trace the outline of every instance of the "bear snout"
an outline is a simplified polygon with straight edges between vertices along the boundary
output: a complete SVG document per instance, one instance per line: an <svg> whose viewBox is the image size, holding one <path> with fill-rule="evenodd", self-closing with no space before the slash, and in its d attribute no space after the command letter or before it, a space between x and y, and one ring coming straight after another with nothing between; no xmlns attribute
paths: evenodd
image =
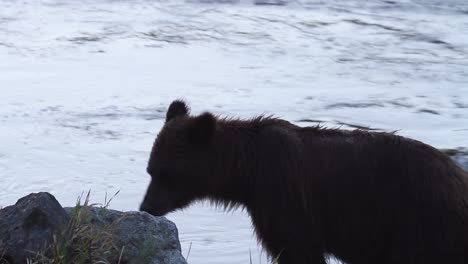
<svg viewBox="0 0 468 264"><path fill-rule="evenodd" d="M143 212L146 212L154 216L163 216L169 212L168 208L164 206L155 206L145 200L140 206L139 210Z"/></svg>
<svg viewBox="0 0 468 264"><path fill-rule="evenodd" d="M144 203L143 202L140 206L139 211L141 211L145 212L150 213L151 210L149 206L148 206Z"/></svg>
<svg viewBox="0 0 468 264"><path fill-rule="evenodd" d="M143 203L140 207L140 211L148 213L154 216L161 216L164 214L158 213L155 209L148 206Z"/></svg>

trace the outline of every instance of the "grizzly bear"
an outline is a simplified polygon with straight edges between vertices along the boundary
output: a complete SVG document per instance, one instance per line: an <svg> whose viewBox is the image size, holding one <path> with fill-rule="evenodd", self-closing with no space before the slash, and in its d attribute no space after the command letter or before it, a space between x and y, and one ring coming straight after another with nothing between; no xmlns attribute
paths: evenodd
<svg viewBox="0 0 468 264"><path fill-rule="evenodd" d="M445 155L429 145L390 133L355 130L351 131L318 127L300 127L281 119L260 116L249 121L215 117L211 112L191 117L184 101L173 101L167 112L165 124L156 139L150 155L147 171L151 176L151 181L140 210L159 216L190 205L194 201L207 199L226 208L244 207L250 215L258 238L271 257L276 258L280 264L325 264L328 256L333 256L349 264L468 264L468 175Z"/></svg>

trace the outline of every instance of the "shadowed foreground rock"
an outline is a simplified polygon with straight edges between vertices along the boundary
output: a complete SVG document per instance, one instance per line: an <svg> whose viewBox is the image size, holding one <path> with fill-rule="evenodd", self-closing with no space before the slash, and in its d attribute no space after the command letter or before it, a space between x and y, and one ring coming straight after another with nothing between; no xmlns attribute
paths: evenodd
<svg viewBox="0 0 468 264"><path fill-rule="evenodd" d="M10 263L25 263L28 257L35 256L35 252L45 249L52 240L52 236L64 227L69 220L69 216L55 198L50 193L35 193L19 199L15 205L6 207L0 211L0 255Z"/></svg>
<svg viewBox="0 0 468 264"><path fill-rule="evenodd" d="M98 230L102 229L111 230L113 243L119 251L109 257L109 263L117 263L121 252L122 258L120 263L131 264L187 264L182 255L176 225L164 217L155 217L143 212L122 212L101 208L91 208L86 212L92 214L82 218L90 221L89 225ZM70 216L73 212L73 208L63 208L50 193L34 193L18 200L16 204L0 210L0 264L9 264L26 263L27 258L35 257L37 252L51 253L46 250L52 243L54 234L58 237L62 236L71 218Z"/></svg>

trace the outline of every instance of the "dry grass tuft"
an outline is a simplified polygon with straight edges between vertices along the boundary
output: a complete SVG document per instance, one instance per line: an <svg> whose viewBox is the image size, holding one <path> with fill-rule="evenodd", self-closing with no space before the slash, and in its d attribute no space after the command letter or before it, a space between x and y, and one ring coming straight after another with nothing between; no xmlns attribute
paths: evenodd
<svg viewBox="0 0 468 264"><path fill-rule="evenodd" d="M26 264L120 264L124 264L122 257L123 249L119 250L114 241L113 232L114 228L112 224L101 226L97 226L91 223L96 216L96 210L103 210L107 208L112 200L118 193L118 192L108 200L106 195L105 201L103 205L90 203L90 191L88 191L82 203L83 194L77 199L77 203L70 213L70 221L58 234L54 235L52 244L47 246L45 251L33 253L37 254L32 258L27 260ZM11 260L6 259L3 254L0 254L0 264L9 264ZM93 209L96 205L99 207Z"/></svg>

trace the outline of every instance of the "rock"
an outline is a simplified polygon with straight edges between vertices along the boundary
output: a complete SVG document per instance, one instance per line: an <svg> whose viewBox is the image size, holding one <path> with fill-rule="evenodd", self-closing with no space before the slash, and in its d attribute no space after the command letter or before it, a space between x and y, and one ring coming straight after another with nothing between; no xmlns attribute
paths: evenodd
<svg viewBox="0 0 468 264"><path fill-rule="evenodd" d="M0 256L3 255L3 259L10 263L26 263L27 258L35 256L37 252L43 251L52 241L53 235L60 231L69 221L69 216L55 198L51 194L42 192L31 194L18 200L15 205L4 208L0 211Z"/></svg>
<svg viewBox="0 0 468 264"><path fill-rule="evenodd" d="M118 249L123 249L123 257L124 263L135 264L187 264L181 253L181 248L178 236L178 231L175 224L163 217L155 217L144 212L123 212L95 207L90 211L93 215L90 222L97 228L102 228L111 227L114 243ZM70 214L74 208L66 208Z"/></svg>
<svg viewBox="0 0 468 264"><path fill-rule="evenodd" d="M122 252L122 263L129 264L187 264L181 253L181 248L175 224L163 217L154 217L144 212L121 212L102 208L90 207L81 207L78 211L73 208L64 209L50 193L34 193L18 200L16 204L0 210L0 264L8 264L27 263L28 258L37 260L37 253L43 253L48 256L52 256L49 250L53 242L54 235L59 239L68 239L74 236L75 243L88 242L90 237L94 239L94 246L109 246L101 241L102 236L94 236L94 234L108 233L112 241L111 248L115 248L115 252L105 249L102 255L97 256L104 260L98 263L116 263ZM67 248L62 248L73 254L81 244L69 243ZM70 233L70 226L88 232ZM77 235L84 235L83 239L76 238ZM80 217L72 217L79 211Z"/></svg>
<svg viewBox="0 0 468 264"><path fill-rule="evenodd" d="M178 236L178 232L175 224L171 222L164 217L154 217L145 212L129 212L117 221L116 230L115 234L118 240L117 244L124 246L124 257L129 263L140 264L182 264L186 262L181 253L181 248Z"/></svg>

